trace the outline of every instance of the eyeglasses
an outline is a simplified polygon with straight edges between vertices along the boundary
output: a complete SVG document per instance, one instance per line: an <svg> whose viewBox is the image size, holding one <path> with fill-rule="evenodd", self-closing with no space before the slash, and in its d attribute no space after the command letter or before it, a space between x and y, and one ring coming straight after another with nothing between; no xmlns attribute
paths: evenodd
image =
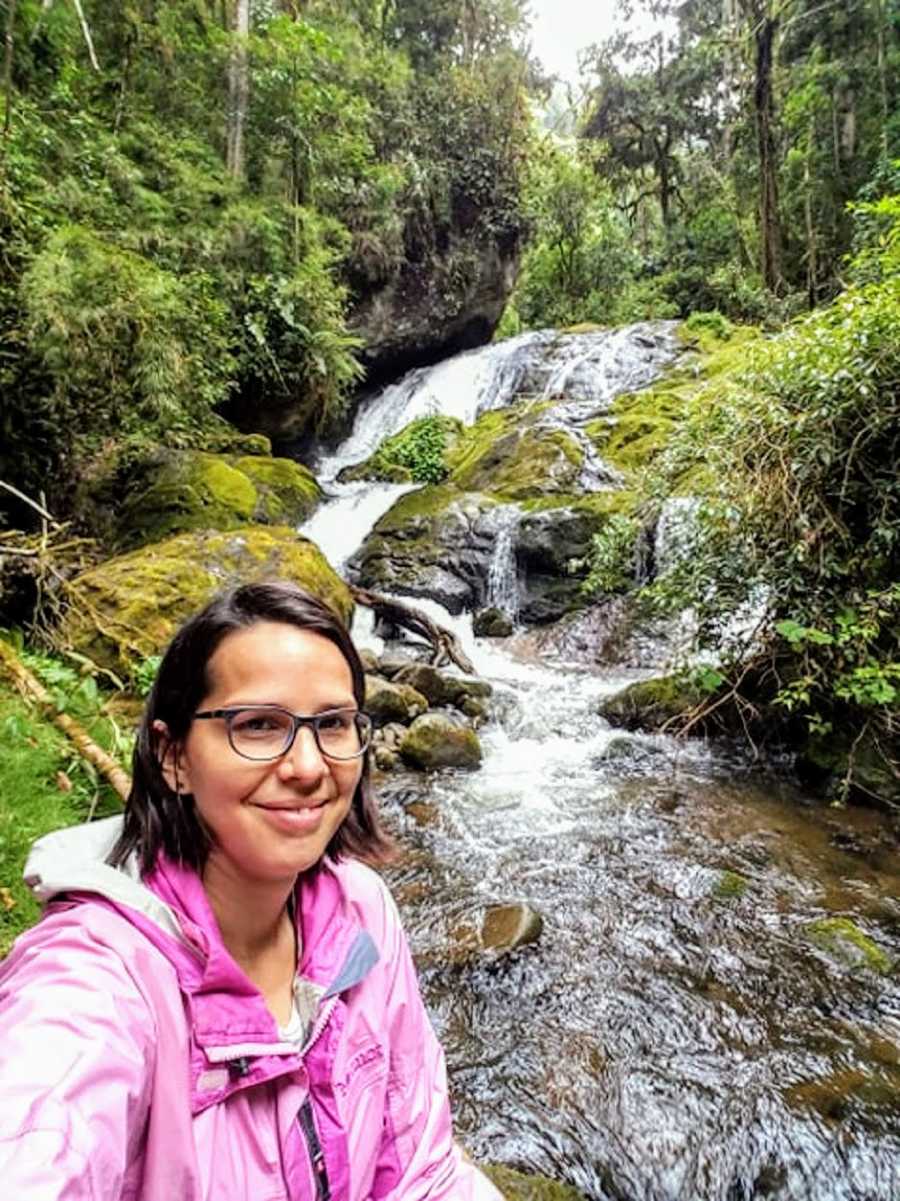
<svg viewBox="0 0 900 1201"><path fill-rule="evenodd" d="M230 746L240 756L250 760L265 761L276 759L287 753L293 745L298 731L303 726L311 727L318 750L325 758L336 760L351 760L363 756L370 744L372 725L369 716L354 709L336 709L309 716L296 714L276 705L261 705L252 707L230 707L194 713L196 719L221 719L225 720Z"/></svg>

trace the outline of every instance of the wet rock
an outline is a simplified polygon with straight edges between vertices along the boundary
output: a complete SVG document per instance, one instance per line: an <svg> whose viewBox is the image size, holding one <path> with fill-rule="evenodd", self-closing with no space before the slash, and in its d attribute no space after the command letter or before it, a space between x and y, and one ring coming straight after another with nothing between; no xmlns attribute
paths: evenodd
<svg viewBox="0 0 900 1201"><path fill-rule="evenodd" d="M406 733L407 728L401 722L390 722L380 730L384 744L392 750L396 750Z"/></svg>
<svg viewBox="0 0 900 1201"><path fill-rule="evenodd" d="M482 947L486 950L496 952L508 952L537 941L541 935L543 927L543 917L526 902L515 902L490 906L486 911L482 922L480 939Z"/></svg>
<svg viewBox="0 0 900 1201"><path fill-rule="evenodd" d="M128 549L155 542L181 532L202 529L230 530L248 523L298 526L312 514L321 499L321 489L310 471L292 460L255 455L224 455L192 450L161 450L130 468L126 503L119 504L119 488L112 481L108 486L114 495L114 542ZM104 504L101 488L96 504Z"/></svg>
<svg viewBox="0 0 900 1201"><path fill-rule="evenodd" d="M449 683L453 690L451 703L459 707L468 699L486 700L492 696L493 692L492 685L486 680L474 677L447 677Z"/></svg>
<svg viewBox="0 0 900 1201"><path fill-rule="evenodd" d="M806 745L797 756L796 769L801 780L827 795L842 799L843 785L852 761L852 776L849 792L855 800L894 809L900 804L900 774L890 757L890 747L881 744L875 736L867 734L858 741L840 734L831 733L826 736L811 736Z"/></svg>
<svg viewBox="0 0 900 1201"><path fill-rule="evenodd" d="M420 663L404 665L394 676L395 683L409 685L425 696L431 705L439 706L451 703L456 691L453 681L429 664Z"/></svg>
<svg viewBox="0 0 900 1201"><path fill-rule="evenodd" d="M486 1164L482 1169L500 1191L507 1201L585 1201L584 1196L571 1186L550 1179L540 1175L524 1173L503 1165L495 1164Z"/></svg>
<svg viewBox="0 0 900 1201"><path fill-rule="evenodd" d="M256 580L290 579L325 601L348 622L354 609L351 594L314 544L287 527L253 525L227 532L201 531L183 534L111 559L77 577L73 582L80 603L69 610L61 631L66 643L98 664L126 674L147 657L161 652L178 627L224 587Z"/></svg>
<svg viewBox="0 0 900 1201"><path fill-rule="evenodd" d="M891 974L894 965L887 953L872 939L867 936L851 919L839 917L820 919L807 925L804 929L805 936L816 945L845 966L856 969L865 968L883 975Z"/></svg>
<svg viewBox="0 0 900 1201"><path fill-rule="evenodd" d="M632 730L639 729L658 731L670 720L688 711L696 705L703 695L688 685L679 676L665 676L634 683L615 695L602 698L598 706L598 713L613 725Z"/></svg>
<svg viewBox="0 0 900 1201"><path fill-rule="evenodd" d="M397 763L398 758L396 753L385 745L377 746L374 752L374 761L376 768L381 771L390 771L394 769Z"/></svg>
<svg viewBox="0 0 900 1201"><path fill-rule="evenodd" d="M377 656L370 649L360 649L359 656L365 672L372 674L379 672L379 661Z"/></svg>
<svg viewBox="0 0 900 1201"><path fill-rule="evenodd" d="M377 727L392 722L408 724L428 709L428 701L421 693L407 685L394 683L372 675L366 675L365 709Z"/></svg>
<svg viewBox="0 0 900 1201"><path fill-rule="evenodd" d="M488 714L488 707L483 699L472 696L465 696L459 704L460 711L472 720L476 728L485 720Z"/></svg>
<svg viewBox="0 0 900 1201"><path fill-rule="evenodd" d="M474 769L480 766L482 755L481 745L475 732L467 726L458 724L444 714L432 713L417 718L413 722L400 745L400 754L407 763L422 770L430 770L447 767Z"/></svg>
<svg viewBox="0 0 900 1201"><path fill-rule="evenodd" d="M500 609L493 607L489 607L479 611L473 618L473 632L477 637L506 638L513 633L514 625L509 616Z"/></svg>

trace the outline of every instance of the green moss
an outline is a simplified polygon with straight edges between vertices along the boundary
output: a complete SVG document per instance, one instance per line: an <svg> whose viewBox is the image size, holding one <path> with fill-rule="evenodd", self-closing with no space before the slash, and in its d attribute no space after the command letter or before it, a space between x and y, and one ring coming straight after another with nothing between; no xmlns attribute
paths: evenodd
<svg viewBox="0 0 900 1201"><path fill-rule="evenodd" d="M251 521L278 524L301 524L312 512L322 497L317 482L306 468L290 460L261 455L228 456L190 450L162 451L133 467L129 484L131 491L118 522L119 543L128 548L162 540L170 535L200 529L231 530Z"/></svg>
<svg viewBox="0 0 900 1201"><path fill-rule="evenodd" d="M489 492L505 503L531 499L542 494L574 491L583 463L583 452L576 439L567 431L541 425L540 420L551 406L548 402L538 404L528 402L507 409L486 413L465 433L447 459L451 482L462 489Z"/></svg>
<svg viewBox="0 0 900 1201"><path fill-rule="evenodd" d="M61 631L70 645L100 664L130 674L138 663L160 651L183 621L224 587L261 579L291 579L327 602L348 621L353 607L349 591L314 544L287 527L255 525L232 531L201 531L183 534L110 560L73 580L76 599Z"/></svg>
<svg viewBox="0 0 900 1201"><path fill-rule="evenodd" d="M889 956L849 918L833 917L820 919L806 926L804 932L813 943L850 967L865 967L880 974L887 975L893 971L893 963Z"/></svg>
<svg viewBox="0 0 900 1201"><path fill-rule="evenodd" d="M14 938L37 919L40 908L22 879L24 863L33 841L50 831L87 820L92 808L97 818L117 812L121 806L113 790L98 780L67 738L4 683L0 681L0 957L6 954ZM92 736L102 742L103 734L96 722L86 721Z"/></svg>
<svg viewBox="0 0 900 1201"><path fill-rule="evenodd" d="M659 730L669 721L688 711L705 696L681 676L674 674L637 682L610 697L601 700L598 710L612 725L632 729Z"/></svg>
<svg viewBox="0 0 900 1201"><path fill-rule="evenodd" d="M482 749L478 738L473 730L465 726L459 726L443 715L429 713L415 719L399 746L400 755L409 764L423 770L430 770L447 767L473 769L481 765Z"/></svg>
<svg viewBox="0 0 900 1201"><path fill-rule="evenodd" d="M452 484L427 486L402 496L375 525L374 530L376 534L393 533L413 523L413 528L423 531L433 518L444 512L452 503L464 499L464 494Z"/></svg>
<svg viewBox="0 0 900 1201"><path fill-rule="evenodd" d="M718 879L712 890L712 895L718 899L725 900L733 900L738 899L744 895L748 887L748 882L745 877L731 870L724 870L720 874Z"/></svg>
<svg viewBox="0 0 900 1201"><path fill-rule="evenodd" d="M321 488L313 475L306 467L290 459L256 456L245 456L233 461L233 468L247 477L256 490L258 499L253 514L255 520L275 524L285 523L299 525L310 517L322 498Z"/></svg>
<svg viewBox="0 0 900 1201"><path fill-rule="evenodd" d="M643 474L667 443L677 425L697 403L715 403L709 390L715 381L745 366L748 347L762 336L755 327L735 327L731 336L724 341L707 329L693 331L682 326L679 331L684 342L699 353L683 358L654 385L639 392L623 394L615 399L608 414L588 424L585 430L603 459L620 470L633 485L639 486Z"/></svg>
<svg viewBox="0 0 900 1201"><path fill-rule="evenodd" d="M384 440L373 455L366 461L342 472L340 478L344 481L372 479L395 483L415 482L436 483L448 475L447 456L457 444L464 430L462 422L455 418L433 415L414 420L396 434Z"/></svg>
<svg viewBox="0 0 900 1201"><path fill-rule="evenodd" d="M584 1201L582 1195L571 1186L555 1181L543 1176L523 1173L503 1165L495 1164L486 1164L482 1169L504 1196L507 1201Z"/></svg>

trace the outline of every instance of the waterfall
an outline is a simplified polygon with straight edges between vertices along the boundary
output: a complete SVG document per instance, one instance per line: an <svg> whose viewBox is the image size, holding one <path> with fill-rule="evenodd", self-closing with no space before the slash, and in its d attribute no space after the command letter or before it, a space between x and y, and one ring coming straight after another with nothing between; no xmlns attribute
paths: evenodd
<svg viewBox="0 0 900 1201"><path fill-rule="evenodd" d="M547 660L521 636L500 642L473 637L470 613L451 617L436 601L416 599L416 605L459 636L477 671L494 683L493 718L479 732L485 756L480 771L388 776L380 785L384 804L409 850L392 879L460 1102L456 1116L461 1136L479 1160L505 1159L512 1145L522 1166L566 1179L591 1201L614 1195L658 1201L725 1201L730 1197L816 1198L820 1201L893 1201L900 1196L900 1146L895 1069L900 1027L896 981L860 966L841 967L810 942L803 931L834 911L838 930L854 920L900 963L900 877L891 835L878 845L878 868L848 852L879 819L873 814L816 809L782 782L760 777L716 744L612 730L597 714L598 700L645 673L596 668L589 644L575 664ZM546 414L571 430L605 411L614 395L648 384L675 352L674 326L659 325L564 335L542 330L411 373L366 402L347 441L318 470L330 498L303 529L339 569L383 512L410 486L337 482L341 467L367 458L382 440L416 417L438 412L471 423L480 413L526 397L560 399ZM484 903L523 897L546 915L545 937L509 961L458 970L452 957L457 926ZM519 510L508 504L491 510L497 533L483 583L489 601L514 617L518 596L514 548ZM657 569L677 562L695 513L689 500L671 505L661 519L653 549ZM590 487L615 486L604 464L589 463ZM840 1138L822 1134L840 1102ZM358 637L370 618L360 606Z"/></svg>
<svg viewBox="0 0 900 1201"><path fill-rule="evenodd" d="M500 609L515 623L517 619L519 606L518 583L515 552L515 536L520 516L518 507L510 506L498 510L498 526L495 545L488 572L487 606Z"/></svg>

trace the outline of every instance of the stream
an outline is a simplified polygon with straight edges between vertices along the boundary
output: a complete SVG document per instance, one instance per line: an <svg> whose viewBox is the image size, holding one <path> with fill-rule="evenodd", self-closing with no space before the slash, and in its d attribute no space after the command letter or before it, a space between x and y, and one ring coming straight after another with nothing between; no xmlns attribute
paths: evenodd
<svg viewBox="0 0 900 1201"><path fill-rule="evenodd" d="M895 962L900 961L900 867L896 826L873 810L828 808L727 746L612 730L596 713L597 701L643 674L573 664L524 632L497 643L472 637L470 616L451 617L437 603L414 602L460 635L476 669L495 685L492 719L480 732L485 759L479 772L423 775L398 770L381 780L383 806L407 853L389 875L422 973L424 994L448 1056L458 1135L474 1156L567 1181L593 1201L900 1201L900 978L823 950L809 935L812 922L849 918ZM330 499L303 529L340 570L374 524L409 486L336 482L340 468L366 458L382 439L418 416L441 412L468 421L523 394L563 396L568 419L581 422L621 392L648 384L676 353L669 329L660 325L561 337L547 330L474 351L409 375L366 402L347 441L317 467ZM493 901L526 900L543 914L541 940L508 958L456 964L451 953L457 927ZM515 619L516 559L503 528L499 529L487 594ZM354 632L360 644L382 648L362 612Z"/></svg>

